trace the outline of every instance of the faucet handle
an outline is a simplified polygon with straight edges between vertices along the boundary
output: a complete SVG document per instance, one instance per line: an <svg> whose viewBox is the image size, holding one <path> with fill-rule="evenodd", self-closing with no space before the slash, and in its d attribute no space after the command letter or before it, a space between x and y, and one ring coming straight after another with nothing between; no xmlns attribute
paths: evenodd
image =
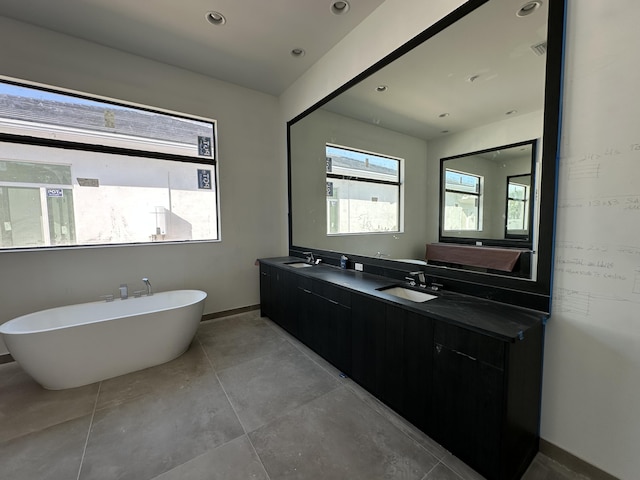
<svg viewBox="0 0 640 480"><path fill-rule="evenodd" d="M106 302L112 302L114 299L114 295L112 294L108 294L106 295L101 295L100 298L104 298Z"/></svg>
<svg viewBox="0 0 640 480"><path fill-rule="evenodd" d="M416 286L416 282L414 277L405 277L406 280L408 280L410 285L412 286Z"/></svg>

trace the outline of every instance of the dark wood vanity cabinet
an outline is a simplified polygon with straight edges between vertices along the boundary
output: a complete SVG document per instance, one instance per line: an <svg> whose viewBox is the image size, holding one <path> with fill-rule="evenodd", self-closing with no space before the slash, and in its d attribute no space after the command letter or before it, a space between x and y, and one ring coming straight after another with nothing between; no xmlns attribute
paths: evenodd
<svg viewBox="0 0 640 480"><path fill-rule="evenodd" d="M261 264L260 289L262 314L269 317L303 342L489 480L516 480L522 475L538 450L543 330L542 322L533 323L520 338L505 339L439 319L342 286L275 266Z"/></svg>
<svg viewBox="0 0 640 480"><path fill-rule="evenodd" d="M290 333L296 336L298 335L298 300L295 289L297 277L295 273L279 268L260 263L260 270L261 315L266 316L275 322Z"/></svg>
<svg viewBox="0 0 640 480"><path fill-rule="evenodd" d="M323 282L303 277L299 277L294 291L289 292L297 297L298 313L298 338L346 374L350 376L351 368L351 295L349 291Z"/></svg>
<svg viewBox="0 0 640 480"><path fill-rule="evenodd" d="M433 426L431 436L449 449L488 479L515 479L520 477L538 450L543 336L542 324L531 327L523 338L513 342L500 340L443 322L436 322L434 329L433 360Z"/></svg>

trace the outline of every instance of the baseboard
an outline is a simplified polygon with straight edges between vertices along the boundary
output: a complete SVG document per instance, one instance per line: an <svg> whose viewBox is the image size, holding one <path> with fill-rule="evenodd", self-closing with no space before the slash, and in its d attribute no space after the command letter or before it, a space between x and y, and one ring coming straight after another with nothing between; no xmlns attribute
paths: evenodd
<svg viewBox="0 0 640 480"><path fill-rule="evenodd" d="M539 451L550 458L565 466L574 472L585 476L592 480L619 480L618 478L601 470L557 446L543 439L540 439Z"/></svg>
<svg viewBox="0 0 640 480"><path fill-rule="evenodd" d="M12 356L8 353L4 354L0 354L0 364L10 363L11 362L15 361Z"/></svg>
<svg viewBox="0 0 640 480"><path fill-rule="evenodd" d="M207 314L202 316L202 321L210 320L228 316L235 315L252 311L257 310L261 307L258 303L257 305L253 305L224 311Z"/></svg>

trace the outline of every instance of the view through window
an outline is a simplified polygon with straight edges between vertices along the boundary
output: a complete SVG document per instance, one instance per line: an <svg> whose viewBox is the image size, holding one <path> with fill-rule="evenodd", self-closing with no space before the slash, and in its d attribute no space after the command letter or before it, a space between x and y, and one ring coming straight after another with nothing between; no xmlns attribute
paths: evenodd
<svg viewBox="0 0 640 480"><path fill-rule="evenodd" d="M482 210L481 193L482 177L449 169L445 169L445 194L444 227L444 231L480 231L482 228L481 216Z"/></svg>
<svg viewBox="0 0 640 480"><path fill-rule="evenodd" d="M327 144L326 149L327 224L327 234L343 234L389 232L398 232L400 227L400 174L401 160L397 159Z"/></svg>
<svg viewBox="0 0 640 480"><path fill-rule="evenodd" d="M215 122L123 105L0 81L0 249L64 246L101 245L177 241L219 240L215 146Z"/></svg>

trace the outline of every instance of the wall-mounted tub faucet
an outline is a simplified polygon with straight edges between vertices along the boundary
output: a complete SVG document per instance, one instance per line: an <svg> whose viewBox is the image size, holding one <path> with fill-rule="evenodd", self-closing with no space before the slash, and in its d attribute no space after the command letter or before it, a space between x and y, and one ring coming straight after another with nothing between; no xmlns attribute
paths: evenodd
<svg viewBox="0 0 640 480"><path fill-rule="evenodd" d="M147 295L149 296L153 295L152 290L152 288L148 278L144 277L146 278L142 278L142 280L145 284L147 288Z"/></svg>

